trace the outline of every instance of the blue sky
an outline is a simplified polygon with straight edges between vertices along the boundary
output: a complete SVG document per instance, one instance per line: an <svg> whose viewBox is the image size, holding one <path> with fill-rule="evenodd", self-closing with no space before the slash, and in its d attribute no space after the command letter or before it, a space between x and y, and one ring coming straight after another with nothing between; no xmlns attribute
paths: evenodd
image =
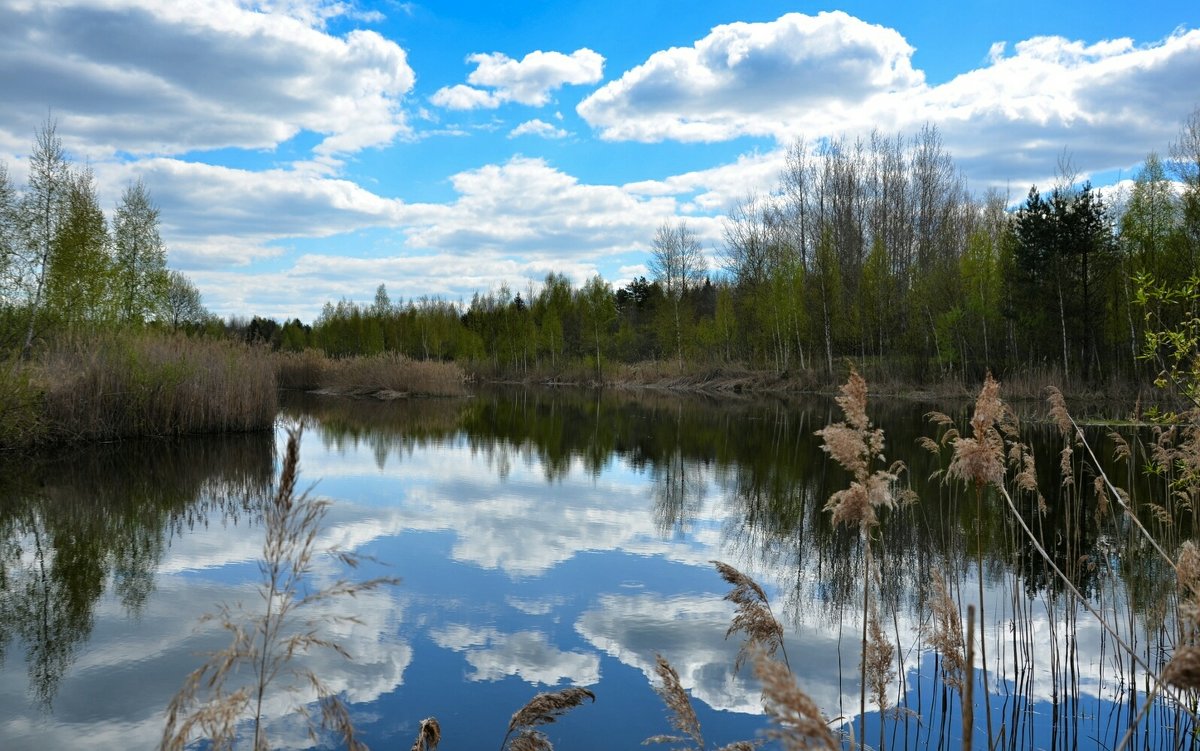
<svg viewBox="0 0 1200 751"><path fill-rule="evenodd" d="M1015 199L1052 177L1060 154L1069 153L1085 177L1104 183L1131 176L1148 151L1164 152L1200 99L1200 6L1192 2L1047 4L904 2L783 3L609 1L604 3L188 0L0 0L0 157L20 184L34 131L50 112L72 157L94 167L105 206L112 208L129 180L143 178L160 206L170 265L191 275L214 313L313 318L327 299L369 300L382 282L396 299L438 294L457 301L506 283L522 291L556 270L580 283L596 272L619 284L645 271L648 243L661 222L686 218L714 258L720 245L722 217L738 199L774 188L785 148L796 139L916 132L924 123L935 124L972 189L1006 188Z"/></svg>

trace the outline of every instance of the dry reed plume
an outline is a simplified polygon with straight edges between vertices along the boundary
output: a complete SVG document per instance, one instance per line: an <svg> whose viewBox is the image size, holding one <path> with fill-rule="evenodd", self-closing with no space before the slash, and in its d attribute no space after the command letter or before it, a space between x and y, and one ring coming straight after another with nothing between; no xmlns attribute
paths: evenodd
<svg viewBox="0 0 1200 751"><path fill-rule="evenodd" d="M654 688L669 711L669 723L680 735L655 735L644 740L643 745L663 743L680 744L692 744L681 747L691 751L704 751L705 745L699 721L689 698L682 686L677 672L661 654L656 656L656 671L660 681ZM752 751L757 745L748 741L737 741L721 747L716 751ZM762 651L755 648L756 655Z"/></svg>
<svg viewBox="0 0 1200 751"><path fill-rule="evenodd" d="M822 449L854 476L849 488L836 492L827 500L826 509L832 512L833 524L857 525L863 534L878 524L877 508L895 508L897 503L912 500L907 494L899 494L894 490L898 475L903 469L903 463L897 462L887 469L871 470L876 461L882 460L885 443L882 429L872 427L866 413L867 403L867 383L853 368L836 401L846 415L844 421L831 424L815 433L823 439Z"/></svg>
<svg viewBox="0 0 1200 751"><path fill-rule="evenodd" d="M944 578L939 570L934 569L932 573L933 594L929 601L929 605L933 618L933 632L930 644L942 656L943 682L955 690L962 698L965 685L967 666L964 656L964 642L961 618L957 607L950 595Z"/></svg>
<svg viewBox="0 0 1200 751"><path fill-rule="evenodd" d="M862 659L864 663L866 679L871 691L871 698L882 713L888 711L889 703L887 691L890 684L897 676L894 664L895 654L895 647L886 637L880 623L877 605L872 600L868 622L868 638Z"/></svg>
<svg viewBox="0 0 1200 751"><path fill-rule="evenodd" d="M883 461L884 437L882 429L873 428L866 411L868 391L866 381L852 368L847 381L841 388L837 401L846 419L815 432L823 439L822 449L853 476L850 486L831 495L824 508L832 513L832 525L857 525L862 546L864 564L860 666L860 727L865 728L867 686L871 683L873 696L882 712L886 707L886 689L892 675L890 661L894 656L894 647L886 640L875 616L875 629L871 628L872 614L875 610L872 600L872 585L878 573L873 570L871 531L879 524L877 508L894 509L899 503L909 503L917 500L911 491L897 491L898 476L904 469L903 462L895 462L887 469L872 470L876 462ZM880 728L880 747L885 743L882 722ZM860 740L860 747L865 748L865 738ZM888 665L882 664L886 656Z"/></svg>
<svg viewBox="0 0 1200 751"><path fill-rule="evenodd" d="M833 751L840 747L816 704L797 684L790 670L780 662L771 659L764 654L759 654L754 658L755 672L762 684L764 709L774 726L765 733L769 739L778 740L787 751L815 750Z"/></svg>
<svg viewBox="0 0 1200 751"><path fill-rule="evenodd" d="M565 713L582 704L585 699L595 700L595 694L588 689L577 687L569 687L558 691L540 693L513 714L501 747L501 751L552 751L553 747L546 735L537 728L554 722Z"/></svg>
<svg viewBox="0 0 1200 751"><path fill-rule="evenodd" d="M704 748L704 742L699 721L690 700L680 682L678 674L665 657L660 654L656 656L656 672L661 682L653 687L669 711L668 719L670 724L680 735L658 735L647 738L643 744L668 743L687 743L689 738L694 745L689 748L700 751Z"/></svg>
<svg viewBox="0 0 1200 751"><path fill-rule="evenodd" d="M777 650L781 651L785 664L789 664L783 641L784 634L782 624L773 616L765 592L753 579L727 564L719 561L711 561L725 581L734 587L724 598L737 606L734 617L726 633L726 637L741 631L746 637L736 658L735 669L740 669L752 647L756 647L773 656Z"/></svg>
<svg viewBox="0 0 1200 751"><path fill-rule="evenodd" d="M441 732L440 725L435 717L429 717L421 720L416 738L410 751L435 751L441 740Z"/></svg>
<svg viewBox="0 0 1200 751"><path fill-rule="evenodd" d="M978 490L987 485L1003 483L1005 473L1005 449L1000 427L1006 423L1008 412L999 397L999 385L989 371L976 402L975 411L971 419L972 437L956 436L953 442L953 455L947 471L947 477L972 482Z"/></svg>
<svg viewBox="0 0 1200 751"><path fill-rule="evenodd" d="M316 673L292 661L314 650L328 650L350 660L350 656L341 645L321 635L322 626L358 623L357 617L326 612L308 616L311 607L399 582L389 576L358 582L339 580L322 589L308 592L316 541L330 502L311 498L308 492L296 495L301 427L289 430L285 456L275 495L263 507L265 538L259 569L264 580L259 584L262 612L252 612L241 604L223 605L205 620L215 620L232 635L230 646L214 654L190 676L170 703L160 749L182 751L194 738L207 738L215 749L231 749L238 739L240 726L248 719L252 727L254 751L270 749L263 713L268 690L278 690L294 697L315 694L321 720L317 724L298 698L292 708L306 720L310 735L315 738L317 725L334 731L351 751L366 748L358 741L349 712L339 696ZM354 568L359 561L353 554L331 551L340 560ZM230 686L248 670L251 683Z"/></svg>

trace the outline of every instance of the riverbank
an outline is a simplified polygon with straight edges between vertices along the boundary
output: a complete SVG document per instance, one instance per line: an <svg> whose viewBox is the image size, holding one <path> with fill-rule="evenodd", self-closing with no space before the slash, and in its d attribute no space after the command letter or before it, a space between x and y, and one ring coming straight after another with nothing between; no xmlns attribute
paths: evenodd
<svg viewBox="0 0 1200 751"><path fill-rule="evenodd" d="M278 353L274 355L280 388L331 395L390 399L412 397L455 397L467 395L467 376L458 364L450 362L414 360L403 355L390 353L367 357L331 359L313 349L298 353Z"/></svg>
<svg viewBox="0 0 1200 751"><path fill-rule="evenodd" d="M131 437L244 432L271 427L278 408L275 368L269 352L248 345L152 332L65 336L46 346L29 361L11 360L0 366L0 449L19 449L76 442L108 441Z"/></svg>
<svg viewBox="0 0 1200 751"><path fill-rule="evenodd" d="M455 397L467 395L465 372L454 363L420 362L396 354L332 360L314 352L295 354L274 353L262 346L149 331L64 336L45 346L29 360L11 359L0 363L0 450L21 450L73 443L110 441L136 437L232 433L271 429L278 412L280 387L340 395L389 399L417 396Z"/></svg>
<svg viewBox="0 0 1200 751"><path fill-rule="evenodd" d="M498 371L490 366L469 370L473 379L486 383L518 384L557 387L612 388L630 390L655 390L705 394L722 397L763 395L807 394L836 395L838 382L844 379L848 364L843 362L839 371L831 374L824 369L793 369L782 371L751 368L735 364L705 365L659 361L650 361L632 364L617 363L604 366L602 377L597 378L594 367L582 366L531 370L517 373ZM1150 383L1139 384L1121 381L1082 382L1065 378L1057 370L1038 370L997 377L1004 385L1005 400L1012 402L1043 401L1050 388L1057 388L1074 403L1125 415L1137 407L1172 403L1170 396ZM983 378L966 379L960 374L949 374L926 380L916 380L898 375L894 369L868 363L857 366L871 385L871 395L927 401L974 400Z"/></svg>

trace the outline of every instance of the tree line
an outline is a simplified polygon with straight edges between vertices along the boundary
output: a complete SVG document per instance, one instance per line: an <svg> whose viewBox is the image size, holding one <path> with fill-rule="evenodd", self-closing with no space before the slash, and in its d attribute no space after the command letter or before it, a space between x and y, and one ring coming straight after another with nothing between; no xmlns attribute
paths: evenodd
<svg viewBox="0 0 1200 751"><path fill-rule="evenodd" d="M560 273L517 291L506 285L457 303L433 296L394 302L381 284L372 302L330 301L314 321L233 318L221 323L207 314L191 281L167 269L156 208L142 182L128 185L110 223L98 205L92 171L69 164L51 122L38 133L25 190L17 191L0 163L0 308L9 347L27 349L40 331L144 323L263 342L282 350L318 349L335 358L395 351L419 359L452 360L506 375L591 372L600 377L607 362L661 361L679 369L737 363L763 369L831 371L845 357L914 379L1042 369L1085 380L1139 377L1146 311L1138 290L1151 280L1170 283L1196 276L1200 247L1200 108L1185 121L1166 158L1150 153L1128 191L1104 193L1078 181L1068 158L1061 159L1051 187L1033 186L1018 207L995 189L975 196L931 125L909 138L876 132L862 138L793 143L774 190L740 199L724 219L724 236L711 268L695 230L683 219L665 221L650 240L648 272L617 289L597 275L578 287Z"/></svg>
<svg viewBox="0 0 1200 751"><path fill-rule="evenodd" d="M862 139L793 144L775 190L743 198L726 216L717 269L709 269L696 234L683 219L664 223L651 240L650 278L640 277L617 289L598 276L575 288L565 276L552 273L538 286L514 293L508 286L474 296L468 305L429 297L394 304L381 284L372 303L330 302L313 324L270 322L270 341L284 349L315 347L335 357L397 350L416 358L454 359L511 373L541 372L581 363L599 369L604 362L660 360L686 366L736 362L776 370L832 370L841 358L878 363L912 378L951 375L980 378L985 371L1053 370L1082 381L1139 376L1145 313L1138 305L1138 283L1187 279L1197 274L1200 255L1200 114L1198 109L1184 124L1166 160L1151 152L1128 190L1104 195L1088 183L1079 183L1069 158L1060 159L1054 184L1044 190L1034 185L1017 208L997 190L973 196L933 126L908 139L874 133Z"/></svg>
<svg viewBox="0 0 1200 751"><path fill-rule="evenodd" d="M18 190L5 163L0 165L0 349L28 354L36 340L53 333L86 329L140 326L153 320L174 327L201 323L209 317L197 289L185 275L167 268L166 251L159 232L159 210L140 179L126 186L110 222L101 208L91 167L72 165L65 152L54 121L48 121L38 130L29 160L27 185Z"/></svg>

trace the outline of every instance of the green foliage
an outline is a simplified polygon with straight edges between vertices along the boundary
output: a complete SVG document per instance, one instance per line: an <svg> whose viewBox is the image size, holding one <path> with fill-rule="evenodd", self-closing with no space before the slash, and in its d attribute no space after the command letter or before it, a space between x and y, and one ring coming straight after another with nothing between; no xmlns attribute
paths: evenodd
<svg viewBox="0 0 1200 751"><path fill-rule="evenodd" d="M169 282L166 265L166 252L158 230L159 212L146 187L140 179L125 188L113 224L117 302L120 319L126 323L140 323L150 319L162 306L167 293Z"/></svg>
<svg viewBox="0 0 1200 751"><path fill-rule="evenodd" d="M43 415L41 390L34 381L31 370L20 366L16 361L0 362L0 448L19 447L34 445L42 442L45 438L47 427Z"/></svg>
<svg viewBox="0 0 1200 751"><path fill-rule="evenodd" d="M1171 386L1195 405L1200 408L1200 277L1194 276L1175 284L1157 282L1144 273L1135 279L1137 305L1143 310L1146 327L1143 343L1142 357L1153 362L1158 369L1156 384L1161 387Z"/></svg>
<svg viewBox="0 0 1200 751"><path fill-rule="evenodd" d="M91 171L86 169L68 177L64 216L57 230L46 285L46 307L48 317L60 325L74 327L84 323L100 325L113 321L115 312L112 290L114 268L109 251L107 223L99 204Z"/></svg>

